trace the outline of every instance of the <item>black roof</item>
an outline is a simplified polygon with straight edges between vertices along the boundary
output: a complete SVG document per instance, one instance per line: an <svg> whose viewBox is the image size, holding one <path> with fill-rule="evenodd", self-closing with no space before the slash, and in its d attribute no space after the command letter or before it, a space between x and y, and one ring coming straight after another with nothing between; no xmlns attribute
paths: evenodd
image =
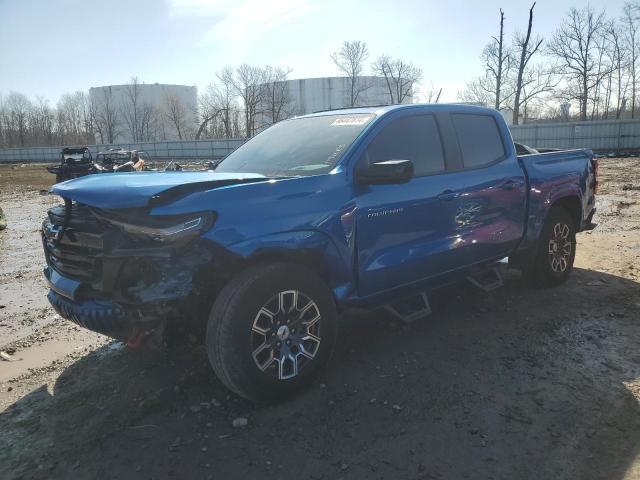
<svg viewBox="0 0 640 480"><path fill-rule="evenodd" d="M73 147L64 147L62 150L62 154L66 154L83 153L90 150L89 149L89 148L85 146L77 146Z"/></svg>

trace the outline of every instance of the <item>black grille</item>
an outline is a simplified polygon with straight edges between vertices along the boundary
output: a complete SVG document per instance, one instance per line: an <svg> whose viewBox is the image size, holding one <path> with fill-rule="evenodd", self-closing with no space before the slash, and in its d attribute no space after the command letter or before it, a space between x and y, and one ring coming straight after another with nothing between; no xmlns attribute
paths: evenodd
<svg viewBox="0 0 640 480"><path fill-rule="evenodd" d="M91 280L100 274L101 264L99 256L104 250L105 229L101 223L91 212L87 206L79 204L72 204L68 224L64 226L65 212L65 205L59 205L49 210L47 219L43 225L43 241L48 264L62 274L69 277L81 280Z"/></svg>

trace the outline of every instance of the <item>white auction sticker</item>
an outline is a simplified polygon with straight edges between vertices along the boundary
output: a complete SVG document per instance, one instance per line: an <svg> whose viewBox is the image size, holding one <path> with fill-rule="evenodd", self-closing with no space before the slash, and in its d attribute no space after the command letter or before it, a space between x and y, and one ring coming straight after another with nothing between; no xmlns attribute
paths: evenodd
<svg viewBox="0 0 640 480"><path fill-rule="evenodd" d="M365 124L371 120L372 115L359 115L357 116L342 116L336 119L330 126L360 126Z"/></svg>

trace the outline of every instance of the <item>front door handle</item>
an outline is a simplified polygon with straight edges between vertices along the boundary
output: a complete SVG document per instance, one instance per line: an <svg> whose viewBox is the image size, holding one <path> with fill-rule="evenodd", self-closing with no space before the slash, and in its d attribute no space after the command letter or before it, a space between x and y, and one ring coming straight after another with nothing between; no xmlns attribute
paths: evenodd
<svg viewBox="0 0 640 480"><path fill-rule="evenodd" d="M459 196L459 193L457 193L451 190L446 190L437 196L437 200L444 201L449 201L454 199Z"/></svg>
<svg viewBox="0 0 640 480"><path fill-rule="evenodd" d="M500 184L500 188L504 190L513 190L520 185L520 183L513 180L508 180Z"/></svg>

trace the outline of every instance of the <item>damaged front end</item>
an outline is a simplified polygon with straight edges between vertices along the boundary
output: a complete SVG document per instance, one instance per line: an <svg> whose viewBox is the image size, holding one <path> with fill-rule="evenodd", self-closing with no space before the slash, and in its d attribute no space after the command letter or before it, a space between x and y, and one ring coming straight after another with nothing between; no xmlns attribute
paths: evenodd
<svg viewBox="0 0 640 480"><path fill-rule="evenodd" d="M211 293L211 271L205 267L213 260L212 247L204 243L200 236L213 225L216 215L212 212L204 212L181 216L150 216L148 208L100 209L66 199L65 204L50 209L42 227L42 237L47 265L44 272L50 287L48 299L59 314L83 327L124 341L133 347L150 338L153 343L158 342L167 323L173 321L186 323L199 314L208 300L205 285Z"/></svg>

